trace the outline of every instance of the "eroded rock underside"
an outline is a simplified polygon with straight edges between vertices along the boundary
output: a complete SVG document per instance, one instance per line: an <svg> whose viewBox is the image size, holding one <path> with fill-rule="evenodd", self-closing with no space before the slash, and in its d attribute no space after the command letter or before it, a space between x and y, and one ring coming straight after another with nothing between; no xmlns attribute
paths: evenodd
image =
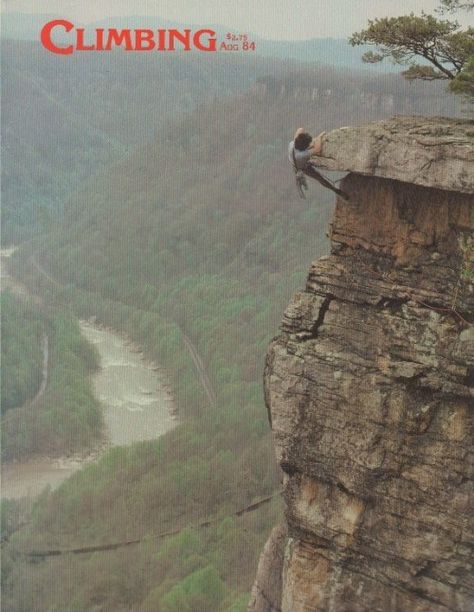
<svg viewBox="0 0 474 612"><path fill-rule="evenodd" d="M312 264L305 290L296 294L283 315L282 334L270 343L265 370L265 392L278 461L283 471L288 536L283 539L280 531L269 544L273 566L264 551L253 594L250 610L315 611L409 611L474 610L473 545L473 460L472 433L474 366L474 195L442 190L385 178L349 174L341 184L351 201L338 200L331 229L331 254ZM281 587L267 588L269 566L281 576Z"/></svg>

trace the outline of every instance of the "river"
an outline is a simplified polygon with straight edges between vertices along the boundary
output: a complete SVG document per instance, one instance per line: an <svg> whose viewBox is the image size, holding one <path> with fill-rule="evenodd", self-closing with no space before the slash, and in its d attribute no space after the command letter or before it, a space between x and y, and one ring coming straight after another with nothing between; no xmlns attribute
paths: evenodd
<svg viewBox="0 0 474 612"><path fill-rule="evenodd" d="M9 498L32 497L40 493L43 488L49 484L53 489L84 465L97 460L106 449L111 446L130 444L137 441L157 438L173 428L177 422L174 401L164 373L157 365L146 361L138 347L117 333L102 328L90 322L81 321L81 330L86 339L97 347L100 357L100 370L93 376L93 385L96 396L103 405L106 439L102 449L86 456L82 455L57 458L44 458L2 465L2 497Z"/></svg>

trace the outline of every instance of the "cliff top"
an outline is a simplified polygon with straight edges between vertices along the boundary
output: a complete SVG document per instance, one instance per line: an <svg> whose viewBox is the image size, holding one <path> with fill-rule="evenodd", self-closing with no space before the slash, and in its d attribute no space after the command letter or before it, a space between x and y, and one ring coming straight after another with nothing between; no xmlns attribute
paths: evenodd
<svg viewBox="0 0 474 612"><path fill-rule="evenodd" d="M346 171L392 179L440 189L469 193L474 193L474 121L466 119L454 119L441 117L396 116L392 118L360 126L339 128L328 133L321 155L311 158L318 166L329 170Z"/></svg>

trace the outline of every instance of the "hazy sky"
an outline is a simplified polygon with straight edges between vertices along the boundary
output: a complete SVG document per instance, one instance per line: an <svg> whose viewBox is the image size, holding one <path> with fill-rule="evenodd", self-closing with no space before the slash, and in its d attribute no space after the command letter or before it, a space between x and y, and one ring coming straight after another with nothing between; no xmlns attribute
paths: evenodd
<svg viewBox="0 0 474 612"><path fill-rule="evenodd" d="M303 39L315 37L346 37L354 31L364 28L369 18L400 15L411 12L418 13L422 10L432 12L440 3L436 0L212 0L6 0L2 0L3 10L33 13L55 13L64 17L87 22L119 15L147 15L151 17L146 27L160 26L152 18L157 17L184 23L222 24L240 33L254 32L265 38L278 39ZM457 19L462 25L474 25L474 12L468 13L458 12Z"/></svg>

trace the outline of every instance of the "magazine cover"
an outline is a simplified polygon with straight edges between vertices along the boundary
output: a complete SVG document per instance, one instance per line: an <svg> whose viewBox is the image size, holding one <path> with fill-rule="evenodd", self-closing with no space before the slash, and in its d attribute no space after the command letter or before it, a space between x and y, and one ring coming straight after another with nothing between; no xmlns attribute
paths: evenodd
<svg viewBox="0 0 474 612"><path fill-rule="evenodd" d="M262 0L176 1L162 0L2 0L1 31L2 276L1 487L2 611L15 612L466 612L474 610L473 554L474 262L474 0Z"/></svg>

